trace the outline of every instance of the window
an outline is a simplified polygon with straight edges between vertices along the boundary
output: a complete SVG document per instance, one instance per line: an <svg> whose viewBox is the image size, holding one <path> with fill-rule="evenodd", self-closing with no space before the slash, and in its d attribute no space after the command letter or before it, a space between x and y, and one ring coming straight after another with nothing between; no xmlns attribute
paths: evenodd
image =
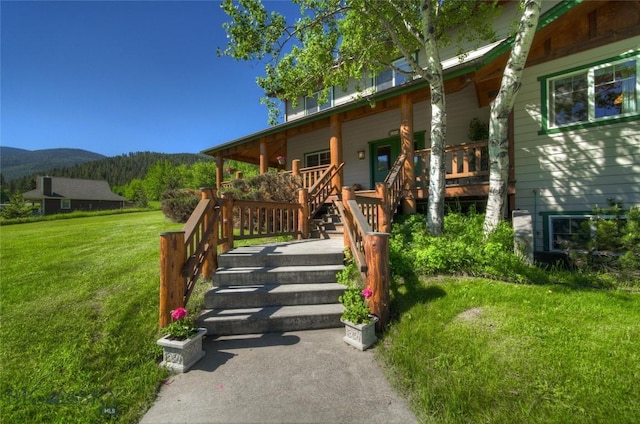
<svg viewBox="0 0 640 424"><path fill-rule="evenodd" d="M308 115L330 108L333 102L333 90L329 90L329 96L326 102L323 103L319 103L319 99L320 95L319 92L315 93L312 97L305 97L305 115Z"/></svg>
<svg viewBox="0 0 640 424"><path fill-rule="evenodd" d="M61 209L71 209L71 200L69 199L61 199Z"/></svg>
<svg viewBox="0 0 640 424"><path fill-rule="evenodd" d="M556 216L549 216L549 246L550 250L563 250L569 247L572 242L578 241L577 238L581 237L581 231L583 223L590 221L590 216L580 215L573 216L561 215ZM584 239L584 235L582 232L582 236Z"/></svg>
<svg viewBox="0 0 640 424"><path fill-rule="evenodd" d="M575 125L596 123L613 119L639 116L640 92L640 80L638 70L640 66L640 57L636 52L633 56L624 58L611 62L578 69L559 75L542 78L544 88L549 95L545 103L547 108L545 129L555 129Z"/></svg>
<svg viewBox="0 0 640 424"><path fill-rule="evenodd" d="M323 151L305 154L305 167L312 167L324 165L330 165L331 161L330 151L328 150Z"/></svg>
<svg viewBox="0 0 640 424"><path fill-rule="evenodd" d="M402 73L393 68L389 68L375 76L375 84L377 91L381 91L393 87L401 85L412 80L411 76ZM410 68L406 59L401 59L393 62L393 67L409 72Z"/></svg>

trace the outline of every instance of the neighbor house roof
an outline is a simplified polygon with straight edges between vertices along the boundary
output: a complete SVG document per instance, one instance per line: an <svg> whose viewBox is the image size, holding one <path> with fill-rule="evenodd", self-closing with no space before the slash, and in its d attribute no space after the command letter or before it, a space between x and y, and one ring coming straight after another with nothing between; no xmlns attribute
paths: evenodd
<svg viewBox="0 0 640 424"><path fill-rule="evenodd" d="M95 180L77 179L57 177L46 177L38 176L36 180L36 189L22 194L24 199L65 198L79 200L127 201L124 197L118 195L112 192L107 181L101 180ZM51 178L51 195L45 195L43 179Z"/></svg>

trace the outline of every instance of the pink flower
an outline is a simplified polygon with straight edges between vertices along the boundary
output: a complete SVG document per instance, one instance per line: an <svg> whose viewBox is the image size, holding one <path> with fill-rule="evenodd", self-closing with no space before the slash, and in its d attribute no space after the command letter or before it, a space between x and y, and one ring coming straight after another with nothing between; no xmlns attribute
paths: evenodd
<svg viewBox="0 0 640 424"><path fill-rule="evenodd" d="M362 296L366 299L370 298L373 294L373 292L369 289L366 289L362 290Z"/></svg>
<svg viewBox="0 0 640 424"><path fill-rule="evenodd" d="M186 317L187 315L187 310L184 308L181 307L171 311L171 315L174 320L180 320Z"/></svg>

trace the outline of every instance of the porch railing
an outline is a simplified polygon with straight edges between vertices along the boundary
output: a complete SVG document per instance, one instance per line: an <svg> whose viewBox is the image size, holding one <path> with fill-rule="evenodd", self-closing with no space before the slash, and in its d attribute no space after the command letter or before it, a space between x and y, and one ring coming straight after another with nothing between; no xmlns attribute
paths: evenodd
<svg viewBox="0 0 640 424"><path fill-rule="evenodd" d="M445 147L446 184L469 184L480 183L488 181L489 170L488 149L488 143L487 140ZM424 187L428 187L429 175L429 169L431 149L415 150L415 158L424 165L417 167L420 172L416 177L416 183Z"/></svg>

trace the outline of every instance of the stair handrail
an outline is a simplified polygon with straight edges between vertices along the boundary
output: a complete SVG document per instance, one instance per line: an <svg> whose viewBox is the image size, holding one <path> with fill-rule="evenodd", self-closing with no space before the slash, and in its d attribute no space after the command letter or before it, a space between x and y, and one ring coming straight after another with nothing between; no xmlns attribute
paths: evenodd
<svg viewBox="0 0 640 424"><path fill-rule="evenodd" d="M373 294L369 301L369 306L372 314L376 315L379 319L375 326L379 331L386 325L389 319L389 284L390 280L389 263L389 233L377 232L373 230L360 208L356 199L355 192L352 187L343 187L341 194L341 199L334 202L343 222L346 246L350 249L357 267L365 283L365 287L371 290Z"/></svg>
<svg viewBox="0 0 640 424"><path fill-rule="evenodd" d="M388 189L388 204L390 216L393 217L394 213L393 213L398 207L403 197L405 185L405 174L403 171L403 167L406 159L406 155L402 153L396 160L390 171L387 175L384 182Z"/></svg>
<svg viewBox="0 0 640 424"><path fill-rule="evenodd" d="M170 312L175 309L186 305L200 275L209 278L217 266L217 259L218 231L221 213L219 201L216 197L216 190L211 188L202 188L201 193L201 199L181 231L167 232L161 234L160 253L160 287L159 324L161 329L171 322Z"/></svg>
<svg viewBox="0 0 640 424"><path fill-rule="evenodd" d="M309 208L309 214L308 219L312 219L320 209L332 193L336 192L339 188L332 186L333 177L341 171L344 165L344 161L337 166L332 164L326 169L315 183L309 190L308 200Z"/></svg>

